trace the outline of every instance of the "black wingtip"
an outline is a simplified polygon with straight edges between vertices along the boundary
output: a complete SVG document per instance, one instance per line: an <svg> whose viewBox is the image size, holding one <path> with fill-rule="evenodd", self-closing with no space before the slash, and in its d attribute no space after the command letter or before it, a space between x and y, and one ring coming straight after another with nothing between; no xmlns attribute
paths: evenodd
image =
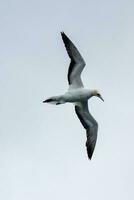
<svg viewBox="0 0 134 200"><path fill-rule="evenodd" d="M69 39L65 33L63 32L61 32L61 35L64 42L68 40L69 40Z"/></svg>
<svg viewBox="0 0 134 200"><path fill-rule="evenodd" d="M90 161L92 159L92 155L94 154L89 154L88 152L88 157Z"/></svg>
<svg viewBox="0 0 134 200"><path fill-rule="evenodd" d="M91 160L93 155L94 150L87 147L87 154L89 159Z"/></svg>
<svg viewBox="0 0 134 200"><path fill-rule="evenodd" d="M88 159L91 160L92 159L92 155L88 155Z"/></svg>
<svg viewBox="0 0 134 200"><path fill-rule="evenodd" d="M62 34L60 35L65 35L64 31L59 32Z"/></svg>

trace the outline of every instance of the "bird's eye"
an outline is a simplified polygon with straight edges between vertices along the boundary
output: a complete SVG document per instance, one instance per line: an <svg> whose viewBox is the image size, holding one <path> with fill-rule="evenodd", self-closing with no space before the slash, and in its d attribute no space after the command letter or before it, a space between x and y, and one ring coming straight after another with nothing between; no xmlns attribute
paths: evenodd
<svg viewBox="0 0 134 200"><path fill-rule="evenodd" d="M98 96L100 96L99 92L97 95Z"/></svg>

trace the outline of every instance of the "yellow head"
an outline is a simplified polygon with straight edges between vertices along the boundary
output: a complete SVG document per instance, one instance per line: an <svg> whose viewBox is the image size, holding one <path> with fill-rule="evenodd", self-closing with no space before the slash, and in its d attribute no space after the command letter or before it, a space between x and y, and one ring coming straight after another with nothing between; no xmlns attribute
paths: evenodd
<svg viewBox="0 0 134 200"><path fill-rule="evenodd" d="M99 91L95 89L95 90L92 91L92 95L97 97L101 99L103 102L104 100L101 95Z"/></svg>

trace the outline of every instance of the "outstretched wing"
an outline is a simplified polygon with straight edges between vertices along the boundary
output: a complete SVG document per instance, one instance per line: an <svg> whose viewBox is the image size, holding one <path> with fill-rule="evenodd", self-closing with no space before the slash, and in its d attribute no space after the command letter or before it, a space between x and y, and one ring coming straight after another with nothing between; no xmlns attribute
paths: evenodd
<svg viewBox="0 0 134 200"><path fill-rule="evenodd" d="M89 159L91 159L93 154L96 143L97 137L98 127L98 123L96 121L89 112L88 107L88 102L86 101L82 103L79 104L81 105L76 105L75 108L76 113L83 126L86 130L87 138L86 144L87 152Z"/></svg>
<svg viewBox="0 0 134 200"><path fill-rule="evenodd" d="M81 73L85 65L85 61L84 60L75 46L67 36L66 36L64 32L61 32L61 35L66 48L68 54L71 60L70 65L68 71L68 80L69 84L71 87L72 88L78 88L83 87L83 84L81 78Z"/></svg>

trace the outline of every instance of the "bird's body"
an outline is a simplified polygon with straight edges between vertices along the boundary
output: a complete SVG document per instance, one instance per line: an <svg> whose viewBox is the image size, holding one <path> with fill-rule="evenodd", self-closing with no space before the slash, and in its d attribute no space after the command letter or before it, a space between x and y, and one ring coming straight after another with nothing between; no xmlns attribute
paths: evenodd
<svg viewBox="0 0 134 200"><path fill-rule="evenodd" d="M91 91L87 90L89 89L80 88L79 89L75 89L67 91L65 94L57 96L50 97L50 98L45 101L47 101L52 104L56 104L57 105L65 103L75 103L77 104L79 102L84 101L89 99L92 95Z"/></svg>
<svg viewBox="0 0 134 200"><path fill-rule="evenodd" d="M57 96L53 96L42 102L47 103L49 103L57 105L67 103L73 103L75 106L75 111L80 121L85 129L86 129L87 139L86 145L87 149L88 156L91 160L95 146L97 138L98 124L94 118L93 118L88 109L88 99L92 97L92 96L96 96L103 100L101 96L97 90L95 90L85 89L82 82L81 77L81 73L85 66L85 62L84 60L75 46L67 36L62 31L61 35L67 51L69 56L71 60L68 72L68 77L67 75L69 85L69 89L68 90L65 94Z"/></svg>
<svg viewBox="0 0 134 200"><path fill-rule="evenodd" d="M87 89L81 88L77 88L79 89L74 89L70 90L64 94L64 98L68 101L66 102L71 102L75 103L80 102L84 100L88 100L92 95L91 91Z"/></svg>

